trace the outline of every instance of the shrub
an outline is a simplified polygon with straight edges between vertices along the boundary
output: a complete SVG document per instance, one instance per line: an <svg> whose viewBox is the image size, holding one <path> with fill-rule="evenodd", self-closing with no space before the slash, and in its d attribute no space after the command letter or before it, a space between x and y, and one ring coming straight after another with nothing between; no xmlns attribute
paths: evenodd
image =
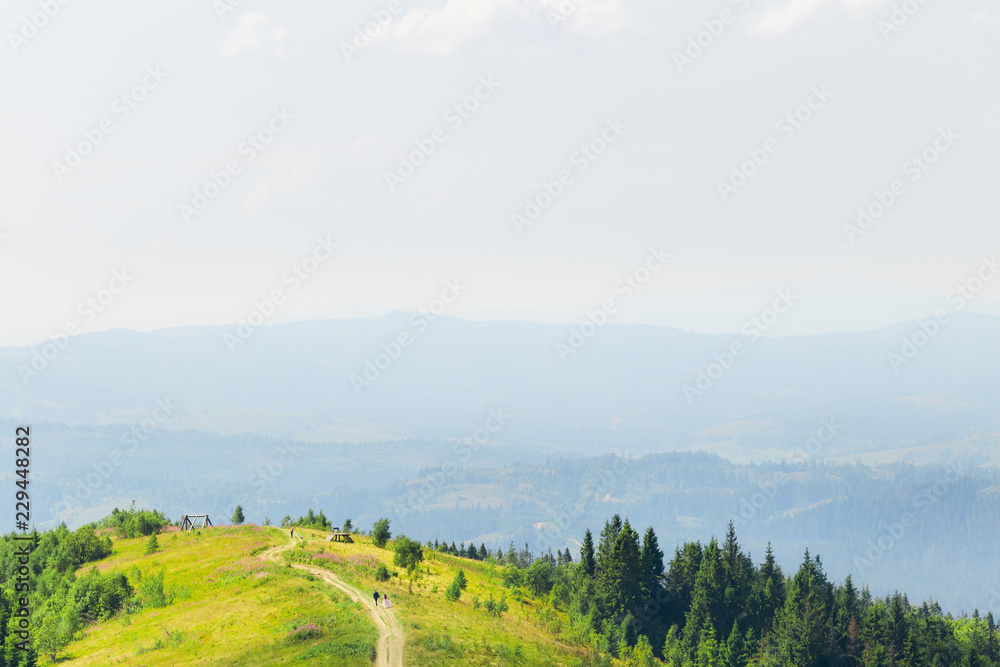
<svg viewBox="0 0 1000 667"><path fill-rule="evenodd" d="M524 572L521 570L514 564L508 564L503 567L501 575L501 582L504 587L511 588L522 586L524 583Z"/></svg>
<svg viewBox="0 0 1000 667"><path fill-rule="evenodd" d="M87 620L104 620L109 618L125 606L132 599L134 590L123 573L119 572L113 572L103 575L95 567L74 582L71 590L71 594L81 617Z"/></svg>
<svg viewBox="0 0 1000 667"><path fill-rule="evenodd" d="M498 600L494 600L491 593L487 600L483 604L486 611L491 615L500 618L504 612L508 611L508 606L506 602L506 598L503 596Z"/></svg>
<svg viewBox="0 0 1000 667"><path fill-rule="evenodd" d="M323 633L321 627L311 623L299 627L295 629L286 636L286 641L297 643L321 637Z"/></svg>
<svg viewBox="0 0 1000 667"><path fill-rule="evenodd" d="M523 654L520 646L516 646L512 647L504 644L499 644L492 648L492 652L498 657L505 660L516 662L523 660Z"/></svg>
<svg viewBox="0 0 1000 667"><path fill-rule="evenodd" d="M155 575L143 577L140 572L137 585L137 591L142 599L143 608L159 608L168 605L168 600L164 590L164 571L161 569L159 573Z"/></svg>
<svg viewBox="0 0 1000 667"><path fill-rule="evenodd" d="M451 583L446 590L444 596L447 601L454 602L460 598L461 594L461 588L456 578Z"/></svg>
<svg viewBox="0 0 1000 667"><path fill-rule="evenodd" d="M449 634L445 634L438 638L432 633L421 641L423 648L428 651L433 652L443 653L453 658L457 658L461 657L464 651L460 645L452 640Z"/></svg>
<svg viewBox="0 0 1000 667"><path fill-rule="evenodd" d="M552 587L552 564L546 560L540 559L534 562L527 570L524 578L525 582L534 595L538 597L543 597L548 594Z"/></svg>
<svg viewBox="0 0 1000 667"><path fill-rule="evenodd" d="M372 541L374 545L380 548L384 548L389 539L391 539L390 523L387 518L381 518L374 523L372 530Z"/></svg>
<svg viewBox="0 0 1000 667"><path fill-rule="evenodd" d="M457 601L460 597L462 592L467 586L467 579L463 569L459 569L451 583L445 592L445 599L451 602Z"/></svg>
<svg viewBox="0 0 1000 667"><path fill-rule="evenodd" d="M145 554L148 555L154 554L158 550L159 546L157 537L155 533L154 533L149 536L146 545L145 550Z"/></svg>
<svg viewBox="0 0 1000 667"><path fill-rule="evenodd" d="M388 569L385 565L380 563L376 569L374 576L377 581L382 582L387 581L392 577Z"/></svg>
<svg viewBox="0 0 1000 667"><path fill-rule="evenodd" d="M404 536L399 536L395 541L393 546L394 550L394 564L399 567L403 567L409 571L413 572L424 559L423 548L420 543L412 540Z"/></svg>
<svg viewBox="0 0 1000 667"><path fill-rule="evenodd" d="M123 538L130 538L143 537L158 532L162 528L170 523L163 513L155 510L136 510L134 501L128 510L114 509L111 514L95 524L97 528L113 528L116 535Z"/></svg>
<svg viewBox="0 0 1000 667"><path fill-rule="evenodd" d="M87 525L80 528L65 538L59 549L65 560L74 565L78 565L88 562L102 559L112 554L113 544L107 535L102 539L97 536L93 525Z"/></svg>

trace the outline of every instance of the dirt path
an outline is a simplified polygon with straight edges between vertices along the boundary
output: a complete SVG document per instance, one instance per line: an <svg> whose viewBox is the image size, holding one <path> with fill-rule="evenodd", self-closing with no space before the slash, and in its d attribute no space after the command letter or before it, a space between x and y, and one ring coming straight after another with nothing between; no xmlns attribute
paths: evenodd
<svg viewBox="0 0 1000 667"><path fill-rule="evenodd" d="M394 609L383 609L376 606L372 596L364 593L343 581L326 569L293 563L293 567L310 573L322 579L348 596L351 600L361 602L370 615L379 633L379 639L377 647L377 656L375 664L379 667L403 667L403 646L404 638L403 629ZM292 541L285 545L272 548L262 553L261 557L272 562L281 563L281 553L292 548L296 542Z"/></svg>

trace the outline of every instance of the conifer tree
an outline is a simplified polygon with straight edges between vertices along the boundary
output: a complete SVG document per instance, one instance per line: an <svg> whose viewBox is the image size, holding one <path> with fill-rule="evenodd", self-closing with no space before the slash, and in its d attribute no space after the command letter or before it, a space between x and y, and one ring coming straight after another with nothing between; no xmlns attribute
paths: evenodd
<svg viewBox="0 0 1000 667"><path fill-rule="evenodd" d="M596 556L595 569L595 575L599 576L609 565L612 550L616 540L622 528L622 521L619 515L615 514L610 521L607 521L601 533Z"/></svg>
<svg viewBox="0 0 1000 667"><path fill-rule="evenodd" d="M735 619L743 617L754 573L753 563L749 556L742 553L737 538L733 522L729 521L727 535L722 548L722 559L724 578L724 588L722 613L718 621L720 629L730 627Z"/></svg>
<svg viewBox="0 0 1000 667"><path fill-rule="evenodd" d="M688 647L693 656L697 651L704 629L709 626L713 626L713 640L714 638L714 626L721 614L724 594L724 583L720 551L717 541L713 538L703 552L700 567L696 577L689 609L686 615L684 632Z"/></svg>
<svg viewBox="0 0 1000 667"><path fill-rule="evenodd" d="M649 526L644 534L640 558L642 577L642 595L648 599L654 599L661 588L664 569L663 552L659 549L657 537L652 526Z"/></svg>
<svg viewBox="0 0 1000 667"><path fill-rule="evenodd" d="M609 554L605 560L604 568L598 574L597 590L610 616L618 618L630 613L637 606L641 591L641 571L639 537L626 520L619 532Z"/></svg>
<svg viewBox="0 0 1000 667"><path fill-rule="evenodd" d="M581 549L581 564L584 572L590 577L595 576L595 558L593 541L591 531L588 529L585 533L583 543Z"/></svg>
<svg viewBox="0 0 1000 667"><path fill-rule="evenodd" d="M771 632L774 618L778 610L784 606L785 592L785 583L784 576L774 557L772 548L769 542L765 552L765 558L754 579L748 604L751 623L758 637L762 639Z"/></svg>

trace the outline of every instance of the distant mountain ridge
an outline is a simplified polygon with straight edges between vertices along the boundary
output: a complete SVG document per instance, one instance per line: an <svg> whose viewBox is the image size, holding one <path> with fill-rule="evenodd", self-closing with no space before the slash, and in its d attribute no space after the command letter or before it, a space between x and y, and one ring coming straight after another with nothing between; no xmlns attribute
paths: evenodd
<svg viewBox="0 0 1000 667"><path fill-rule="evenodd" d="M192 428L220 432L256 432L319 441L383 441L403 437L470 438L488 417L488 410L500 408L511 417L491 438L506 443L535 444L543 449L596 453L622 448L636 453L702 448L735 458L783 458L804 447L825 418L838 417L844 428L823 450L820 457L861 456L884 451L888 459L941 460L939 449L950 447L986 460L997 448L1000 353L1000 318L970 315L955 317L906 365L895 372L887 359L920 327L916 322L876 331L784 338L692 334L649 326L607 324L564 364L554 346L569 337L569 327L515 322L469 322L443 316L417 326L412 315L396 313L378 319L309 322L262 327L230 354L222 337L233 327L194 327L141 333L117 330L73 337L25 383L18 372L31 364L34 348L0 348L0 399L15 418L72 423L130 423L147 417L158 401L169 397L178 410L162 428ZM746 347L741 357L727 357L734 341ZM693 401L683 387L702 387Z"/></svg>

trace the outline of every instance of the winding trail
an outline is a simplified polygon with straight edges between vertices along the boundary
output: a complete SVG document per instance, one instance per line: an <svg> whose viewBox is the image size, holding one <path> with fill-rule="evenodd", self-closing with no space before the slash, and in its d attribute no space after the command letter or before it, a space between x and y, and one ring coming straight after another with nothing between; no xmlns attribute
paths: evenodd
<svg viewBox="0 0 1000 667"><path fill-rule="evenodd" d="M404 638L403 628L393 608L383 609L376 606L371 595L367 595L340 579L327 569L292 563L294 568L306 571L318 577L345 594L352 600L359 602L365 607L379 632L376 661L377 667L402 667ZM294 537L288 544L272 548L262 553L260 557L275 563L281 563L280 554L292 548L295 543Z"/></svg>

